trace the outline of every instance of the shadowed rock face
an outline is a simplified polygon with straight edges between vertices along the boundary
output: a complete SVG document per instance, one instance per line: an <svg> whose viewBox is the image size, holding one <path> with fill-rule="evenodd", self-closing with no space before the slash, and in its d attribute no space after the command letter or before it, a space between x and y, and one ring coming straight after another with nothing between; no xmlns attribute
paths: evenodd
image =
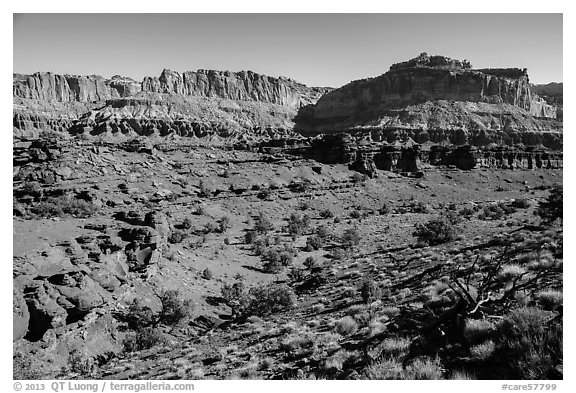
<svg viewBox="0 0 576 393"><path fill-rule="evenodd" d="M513 118L515 123L522 123L508 128L540 130L539 124L532 117L557 118L556 109L531 92L527 71L519 69L471 69L468 63L442 57L422 55L407 62L393 65L387 73L377 77L352 82L321 97L316 104L302 109L296 121L296 130L304 134L312 135L324 132L346 131L355 128L372 128L376 129L407 128L426 130L436 128L503 129L509 125L500 118Z"/></svg>
<svg viewBox="0 0 576 393"><path fill-rule="evenodd" d="M325 135L307 140L304 147L289 149L293 154L301 155L326 164L348 164L350 168L371 177L378 177L377 170L413 173L420 172L423 163L438 166L452 166L465 170L477 168L512 169L563 168L563 158L561 153L548 150L541 145L537 146L499 146L494 144L482 147L476 147L469 145L456 146L447 144L443 145L423 146L408 138L403 142L396 141L390 144L382 141L372 141L364 137L342 133Z"/></svg>

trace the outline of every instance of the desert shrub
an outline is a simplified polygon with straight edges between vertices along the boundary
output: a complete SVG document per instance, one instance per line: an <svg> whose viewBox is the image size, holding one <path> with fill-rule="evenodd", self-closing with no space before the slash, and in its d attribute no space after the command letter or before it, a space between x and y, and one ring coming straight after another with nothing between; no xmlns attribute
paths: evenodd
<svg viewBox="0 0 576 393"><path fill-rule="evenodd" d="M218 222L218 229L220 233L225 233L231 226L230 219L228 216L224 216L220 218Z"/></svg>
<svg viewBox="0 0 576 393"><path fill-rule="evenodd" d="M308 210L313 209L313 205L308 201L300 201L298 207L298 209L304 211Z"/></svg>
<svg viewBox="0 0 576 393"><path fill-rule="evenodd" d="M507 215L517 212L517 208L511 203L504 202L500 202L496 204L491 204L483 207L482 211L477 218L484 220L489 219L494 220L498 220L502 218Z"/></svg>
<svg viewBox="0 0 576 393"><path fill-rule="evenodd" d="M146 305L142 304L139 298L135 298L128 308L128 312L125 317L128 323L130 328L137 330L152 326L153 327L162 324L170 326L177 324L191 313L192 309L192 304L190 300L182 300L178 290L165 290L156 295L160 301L161 307L160 311L156 312Z"/></svg>
<svg viewBox="0 0 576 393"><path fill-rule="evenodd" d="M296 267L292 267L288 273L288 277L293 281L300 281L304 278L305 274L304 275L304 270Z"/></svg>
<svg viewBox="0 0 576 393"><path fill-rule="evenodd" d="M173 230L168 238L169 243L173 244L177 244L182 242L187 236L187 234L185 232L177 230Z"/></svg>
<svg viewBox="0 0 576 393"><path fill-rule="evenodd" d="M350 217L354 219L357 219L362 217L362 212L356 209L355 209L350 213Z"/></svg>
<svg viewBox="0 0 576 393"><path fill-rule="evenodd" d="M511 206L515 208L524 209L528 208L530 207L530 203L527 199L523 198L516 198L511 202Z"/></svg>
<svg viewBox="0 0 576 393"><path fill-rule="evenodd" d="M73 348L68 354L67 364L67 368L72 372L80 374L85 375L91 372L95 366L93 358L88 357L81 349L77 348Z"/></svg>
<svg viewBox="0 0 576 393"><path fill-rule="evenodd" d="M472 217L474 215L475 211L473 208L469 207L463 207L458 213L460 216L465 218L468 219Z"/></svg>
<svg viewBox="0 0 576 393"><path fill-rule="evenodd" d="M315 259L311 256L310 256L306 258L303 264L307 269L311 270L318 265Z"/></svg>
<svg viewBox="0 0 576 393"><path fill-rule="evenodd" d="M389 211L391 210L387 203L383 203L383 206L378 210L379 214L384 215L385 215L391 212Z"/></svg>
<svg viewBox="0 0 576 393"><path fill-rule="evenodd" d="M71 198L65 198L60 200L63 212L70 215L81 218L85 218L90 217L97 211L96 206L91 203L84 200Z"/></svg>
<svg viewBox="0 0 576 393"><path fill-rule="evenodd" d="M451 380L476 380L476 377L472 374L468 373L467 371L457 370L452 372L449 378Z"/></svg>
<svg viewBox="0 0 576 393"><path fill-rule="evenodd" d="M303 193L308 191L311 189L312 185L310 181L306 179L302 179L298 180L292 180L288 186L288 187L292 192L299 193Z"/></svg>
<svg viewBox="0 0 576 393"><path fill-rule="evenodd" d="M199 183L198 187L199 189L198 196L203 198L207 198L212 196L212 191L208 188L204 182L204 181L201 180Z"/></svg>
<svg viewBox="0 0 576 393"><path fill-rule="evenodd" d="M429 221L424 224L419 223L415 225L416 230L413 232L413 236L417 238L421 242L430 245L436 245L448 242L455 238L455 229L453 224L445 217L439 217Z"/></svg>
<svg viewBox="0 0 576 393"><path fill-rule="evenodd" d="M358 329L358 325L356 321L352 317L348 316L345 316L337 321L335 326L336 330L336 332L343 336L346 336L354 333Z"/></svg>
<svg viewBox="0 0 576 393"><path fill-rule="evenodd" d="M184 300L180 298L180 294L178 290L164 290L159 296L162 307L159 317L159 323L171 326L175 325L188 316L192 310L192 302L189 300Z"/></svg>
<svg viewBox="0 0 576 393"><path fill-rule="evenodd" d="M555 320L555 313L532 307L524 307L509 312L498 327L495 339L496 348L494 356L498 358L503 366L506 379L557 379L561 377L556 369L563 361L562 349L563 336L562 320Z"/></svg>
<svg viewBox="0 0 576 393"><path fill-rule="evenodd" d="M38 217L42 218L61 217L65 214L61 206L52 202L44 201L46 202L41 202L36 205L30 209L31 213Z"/></svg>
<svg viewBox="0 0 576 393"><path fill-rule="evenodd" d="M245 232L244 236L244 240L246 244L252 244L255 242L258 237L257 233L254 231L248 230L250 231Z"/></svg>
<svg viewBox="0 0 576 393"><path fill-rule="evenodd" d="M537 296L538 304L545 310L555 310L561 307L563 303L563 292L556 290L545 290L540 292Z"/></svg>
<svg viewBox="0 0 576 393"><path fill-rule="evenodd" d="M191 219L187 217L187 218L184 219L180 225L181 228L185 230L192 228L192 223Z"/></svg>
<svg viewBox="0 0 576 393"><path fill-rule="evenodd" d="M412 200L409 204L409 208L412 212L424 214L429 213L430 210L428 206L424 203L420 201Z"/></svg>
<svg viewBox="0 0 576 393"><path fill-rule="evenodd" d="M373 302L376 300L380 299L382 293L380 288L374 280L369 279L362 282L360 286L359 291L364 302L364 303L368 304Z"/></svg>
<svg viewBox="0 0 576 393"><path fill-rule="evenodd" d="M214 222L210 221L204 225L204 227L203 232L206 234L215 233L213 232L218 232L219 230L217 226Z"/></svg>
<svg viewBox="0 0 576 393"><path fill-rule="evenodd" d="M263 200L267 200L268 199L272 196L272 192L269 188L265 188L265 189L260 190L257 195L258 198Z"/></svg>
<svg viewBox="0 0 576 393"><path fill-rule="evenodd" d="M267 236L265 237L257 238L257 239L253 241L253 250L256 255L260 256L264 254L267 251L271 244L270 238Z"/></svg>
<svg viewBox="0 0 576 393"><path fill-rule="evenodd" d="M399 357L407 353L411 344L411 340L407 338L401 337L392 337L384 339L380 347L383 353L390 357Z"/></svg>
<svg viewBox="0 0 576 393"><path fill-rule="evenodd" d="M404 376L402 379L413 380L438 380L443 379L444 370L438 358L433 359L429 358L422 359L417 359L405 369Z"/></svg>
<svg viewBox="0 0 576 393"><path fill-rule="evenodd" d="M300 236L308 230L310 223L310 217L305 214L301 216L293 213L289 218L288 223L286 230L293 238Z"/></svg>
<svg viewBox="0 0 576 393"><path fill-rule="evenodd" d="M323 240L329 239L331 237L331 233L327 226L322 225L317 227L316 228L315 232L318 237Z"/></svg>
<svg viewBox="0 0 576 393"><path fill-rule="evenodd" d="M296 303L296 296L292 290L285 284L280 284L273 283L252 288L249 290L250 302L249 308L251 313L255 315L262 316L268 315L274 312L291 309L295 307Z"/></svg>
<svg viewBox="0 0 576 393"><path fill-rule="evenodd" d="M237 278L233 284L224 284L221 290L221 295L225 302L231 309L233 315L237 315L241 314L245 311L249 304L249 298L247 294L245 289L245 285L242 279Z"/></svg>
<svg viewBox="0 0 576 393"><path fill-rule="evenodd" d="M490 358L493 354L495 349L495 345L492 340L488 340L484 342L470 347L470 352L471 356L475 359L484 361Z"/></svg>
<svg viewBox="0 0 576 393"><path fill-rule="evenodd" d="M205 268L202 273L202 277L207 280L211 280L213 278L213 274L209 268Z"/></svg>
<svg viewBox="0 0 576 393"><path fill-rule="evenodd" d="M374 380L401 380L404 373L404 369L402 363L396 359L392 358L390 359L383 359L380 361L369 366L366 371L366 375L367 379Z"/></svg>
<svg viewBox="0 0 576 393"><path fill-rule="evenodd" d="M263 268L267 273L279 273L284 268L291 265L293 261L294 256L293 252L287 244L282 247L277 247L270 249L266 250L262 255L263 261L264 259Z"/></svg>
<svg viewBox="0 0 576 393"><path fill-rule="evenodd" d="M351 257L351 250L346 248L345 249L339 248L335 248L332 252L332 257L337 260L343 260Z"/></svg>
<svg viewBox="0 0 576 393"><path fill-rule="evenodd" d="M148 306L142 303L142 301L138 298L134 298L132 302L129 306L126 318L131 329L140 329L149 326L153 324L156 318L156 313Z"/></svg>
<svg viewBox="0 0 576 393"><path fill-rule="evenodd" d="M164 337L160 331L156 328L152 327L145 327L127 335L123 342L124 352L133 352L148 349L160 344L164 341Z"/></svg>
<svg viewBox="0 0 576 393"><path fill-rule="evenodd" d="M61 217L64 215L69 215L81 218L87 218L92 216L97 211L96 206L91 203L84 200L67 197L52 197L38 204L31 209L32 213L39 217L45 218L56 217Z"/></svg>
<svg viewBox="0 0 576 393"><path fill-rule="evenodd" d="M468 319L465 322L463 333L465 339L470 343L474 344L482 342L488 338L493 334L495 330L495 325L491 322L486 320Z"/></svg>
<svg viewBox="0 0 576 393"><path fill-rule="evenodd" d="M330 210L328 209L324 209L319 212L320 217L325 219L334 217L334 213Z"/></svg>
<svg viewBox="0 0 576 393"><path fill-rule="evenodd" d="M516 278L521 276L526 273L526 268L517 264L511 263L513 264L504 264L498 272L497 278L503 282L508 282Z"/></svg>
<svg viewBox="0 0 576 393"><path fill-rule="evenodd" d="M193 214L202 216L206 214L206 208L204 206L200 205L194 210Z"/></svg>
<svg viewBox="0 0 576 393"><path fill-rule="evenodd" d="M253 231L257 233L264 234L274 230L274 227L271 221L261 213L260 213L255 220Z"/></svg>
<svg viewBox="0 0 576 393"><path fill-rule="evenodd" d="M345 232L342 237L341 243L345 248L349 249L359 244L361 239L360 236L359 231L355 228L350 228L345 231Z"/></svg>
<svg viewBox="0 0 576 393"><path fill-rule="evenodd" d="M306 251L311 251L320 249L322 246L322 240L318 235L314 235L307 238L306 247Z"/></svg>
<svg viewBox="0 0 576 393"><path fill-rule="evenodd" d="M545 223L551 223L558 219L563 219L563 189L561 185L557 185L552 188L549 195L545 201L539 203L537 213Z"/></svg>

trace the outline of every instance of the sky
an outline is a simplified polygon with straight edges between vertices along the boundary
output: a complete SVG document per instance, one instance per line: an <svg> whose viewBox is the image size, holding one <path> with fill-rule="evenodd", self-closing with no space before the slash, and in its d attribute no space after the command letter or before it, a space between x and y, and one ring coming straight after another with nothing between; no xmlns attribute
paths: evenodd
<svg viewBox="0 0 576 393"><path fill-rule="evenodd" d="M563 82L562 56L562 14L13 14L13 72L27 74L39 71L84 75L95 74L107 77L118 74L140 80L145 76L159 76L164 67L179 72L207 69L236 71L248 70L272 76L286 76L311 86L339 87L353 80L381 75L393 64L415 57L422 52L469 60L475 68L498 67L528 68L531 83Z"/></svg>

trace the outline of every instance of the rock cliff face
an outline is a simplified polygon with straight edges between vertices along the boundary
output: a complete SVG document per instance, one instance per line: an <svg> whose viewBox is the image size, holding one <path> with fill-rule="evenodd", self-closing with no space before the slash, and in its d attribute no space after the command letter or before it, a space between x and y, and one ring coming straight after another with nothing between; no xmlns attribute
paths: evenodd
<svg viewBox="0 0 576 393"><path fill-rule="evenodd" d="M29 75L14 74L13 84L14 106L13 126L16 136L32 136L44 130L90 135L109 134L113 137L156 136L177 135L187 137L199 137L214 136L233 139L286 137L290 135L297 109L315 102L328 89L309 87L287 78L275 78L250 72L227 72L203 70L181 74L164 69L159 78L146 77L141 84L129 78L117 76L107 79L97 76L86 77L40 73Z"/></svg>
<svg viewBox="0 0 576 393"><path fill-rule="evenodd" d="M86 103L91 102L103 101L108 99L124 97L136 94L140 89L140 84L128 78L116 76L111 79L105 79L99 76L83 76L61 75L44 72L40 72L30 75L13 74L13 95L20 98L67 102L73 101Z"/></svg>
<svg viewBox="0 0 576 393"><path fill-rule="evenodd" d="M276 78L258 74L250 71L232 72L227 71L201 70L194 72L184 72L183 74L165 69L159 78L146 77L142 83L142 90L148 92L197 96L216 97L235 100L243 100L265 102L295 108L315 102L328 89L324 88L311 88L287 78Z"/></svg>
<svg viewBox="0 0 576 393"><path fill-rule="evenodd" d="M307 148L294 149L294 154L300 154L304 156L326 164L348 164L350 168L371 177L378 177L377 169L382 170L418 174L422 167L423 163L438 166L452 166L465 170L476 168L511 169L563 168L563 158L561 153L548 150L541 145L528 147L524 146L509 147L495 144L484 146L480 148L469 145L458 146L450 145L422 145L409 138L402 142L397 141L390 143L383 141L376 141L344 133L340 133L311 138L307 144Z"/></svg>
<svg viewBox="0 0 576 393"><path fill-rule="evenodd" d="M382 129L401 128L431 129L438 128L500 129L506 126L498 118L509 114L536 123L531 117L556 119L556 109L531 93L527 71L519 69L471 69L469 63L438 56L422 55L407 62L393 65L387 73L375 78L355 81L322 96L315 105L301 109L297 120L296 129L304 134L314 134L370 127ZM411 112L406 116L402 116L403 111ZM528 129L539 128L533 124ZM422 118L426 110L429 116ZM436 102L441 102L440 106L436 107ZM518 129L526 128L522 124ZM561 126L555 125L555 130Z"/></svg>

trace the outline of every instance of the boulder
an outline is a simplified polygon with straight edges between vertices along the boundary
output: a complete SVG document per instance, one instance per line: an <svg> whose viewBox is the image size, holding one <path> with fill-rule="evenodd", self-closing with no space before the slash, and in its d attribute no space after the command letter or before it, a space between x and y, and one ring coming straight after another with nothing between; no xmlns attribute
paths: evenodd
<svg viewBox="0 0 576 393"><path fill-rule="evenodd" d="M16 341L24 337L27 333L30 319L30 314L28 310L28 307L22 293L20 289L13 288L13 341Z"/></svg>

